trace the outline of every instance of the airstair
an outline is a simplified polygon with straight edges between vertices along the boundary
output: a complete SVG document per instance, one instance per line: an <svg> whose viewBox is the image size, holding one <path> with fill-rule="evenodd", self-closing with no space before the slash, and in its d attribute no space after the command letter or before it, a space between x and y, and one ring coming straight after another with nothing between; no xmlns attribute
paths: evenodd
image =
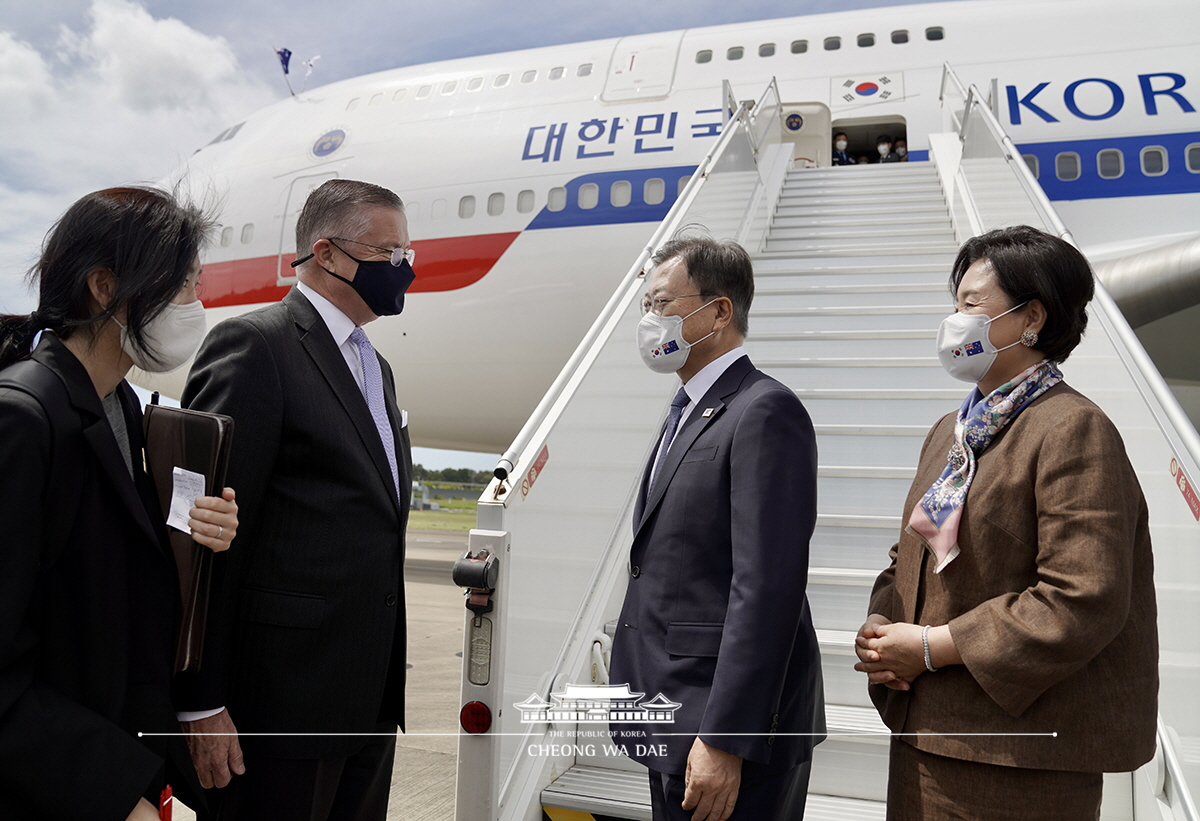
<svg viewBox="0 0 1200 821"><path fill-rule="evenodd" d="M819 442L819 500L807 590L822 651L829 739L816 749L806 819L884 819L889 737L867 698L864 675L854 672L853 636L865 615L869 591L900 531L902 507L929 425L961 402L967 388L944 374L933 351L938 323L952 308L946 279L961 240L992 227L1023 222L1068 235L977 92L965 92L947 67L943 87L946 134L932 136L931 162L790 171L786 145L779 145L779 101L773 85L754 107L742 106L508 453L481 503L470 549L500 558L492 611L467 618L462 703L481 705L495 719L490 731L460 738L457 819L651 819L644 768L605 748L607 724L590 720L598 704L569 704L570 686L605 686L612 625L624 594L634 493L676 384L642 367L633 344L648 257L679 226L702 224L716 237L735 238L753 252L757 285L747 349L756 365L794 389L812 415ZM1199 820L1191 796L1200 792L1200 706L1192 694L1200 677L1200 652L1191 627L1200 616L1200 527L1181 488L1181 477L1199 478L1200 441L1106 293L1093 302L1089 335L1064 368L1067 380L1103 406L1121 430L1149 501L1158 577L1161 645L1160 750L1138 773L1107 775L1102 818Z"/></svg>

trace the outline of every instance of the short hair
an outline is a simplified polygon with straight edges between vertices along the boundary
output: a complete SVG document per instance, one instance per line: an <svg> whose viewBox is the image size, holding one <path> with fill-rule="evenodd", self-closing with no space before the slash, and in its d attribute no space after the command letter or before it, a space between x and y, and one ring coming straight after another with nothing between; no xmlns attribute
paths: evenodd
<svg viewBox="0 0 1200 821"><path fill-rule="evenodd" d="M886 134L882 134L878 136L876 141L877 145L881 143L886 143L890 144L893 142L891 136Z"/></svg>
<svg viewBox="0 0 1200 821"><path fill-rule="evenodd" d="M306 256L317 239L339 236L351 237L365 229L367 207L386 207L401 211L405 208L402 201L394 192L375 184L347 179L333 179L325 182L310 193L304 205L296 225L296 249L298 258Z"/></svg>
<svg viewBox="0 0 1200 821"><path fill-rule="evenodd" d="M1094 295L1094 277L1088 262L1078 249L1064 240L1026 225L997 229L970 239L962 246L955 261L950 279L951 292L954 296L968 268L981 259L989 260L999 286L1015 306L1037 298L1046 309L1047 318L1034 347L1053 362L1064 362L1081 341L1088 322L1086 307Z"/></svg>
<svg viewBox="0 0 1200 821"><path fill-rule="evenodd" d="M845 137L847 136L846 132L842 131L839 131L834 133L833 137L835 140L839 137Z"/></svg>
<svg viewBox="0 0 1200 821"><path fill-rule="evenodd" d="M692 236L674 239L661 246L651 258L656 266L676 258L681 259L686 267L688 278L703 297L726 297L732 302L734 327L742 337L748 335L748 316L754 294L754 274L750 256L742 246L732 240L718 241L708 237Z"/></svg>

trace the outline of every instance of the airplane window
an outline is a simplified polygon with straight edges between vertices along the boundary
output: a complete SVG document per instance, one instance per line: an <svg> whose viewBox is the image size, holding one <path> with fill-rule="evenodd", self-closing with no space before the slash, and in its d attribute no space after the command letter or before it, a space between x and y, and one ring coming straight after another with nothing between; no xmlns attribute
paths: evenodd
<svg viewBox="0 0 1200 821"><path fill-rule="evenodd" d="M1166 152L1164 148L1156 146L1152 146L1143 149L1141 153L1141 168L1144 175L1151 176L1160 176L1166 173L1168 169L1168 161Z"/></svg>
<svg viewBox="0 0 1200 821"><path fill-rule="evenodd" d="M687 175L679 178L677 185L677 196L682 193L684 189L691 180L691 176Z"/></svg>
<svg viewBox="0 0 1200 821"><path fill-rule="evenodd" d="M737 47L731 47L727 52L727 60L740 60L744 55L744 48L739 46Z"/></svg>
<svg viewBox="0 0 1200 821"><path fill-rule="evenodd" d="M227 133L228 133L229 129L225 129L227 130L223 131L210 141L209 145L215 144L223 140Z"/></svg>
<svg viewBox="0 0 1200 821"><path fill-rule="evenodd" d="M459 203L458 212L459 218L466 219L473 217L475 212L475 196L468 195L461 198Z"/></svg>
<svg viewBox="0 0 1200 821"><path fill-rule="evenodd" d="M563 187L553 187L548 193L547 209L554 212L565 210L566 204L566 189Z"/></svg>
<svg viewBox="0 0 1200 821"><path fill-rule="evenodd" d="M448 205L445 199L439 198L434 201L432 205L431 216L432 219L437 220L443 219L447 216Z"/></svg>
<svg viewBox="0 0 1200 821"><path fill-rule="evenodd" d="M643 188L643 201L649 205L653 205L660 204L665 199L665 186L664 181L660 178L650 178L645 181Z"/></svg>
<svg viewBox="0 0 1200 821"><path fill-rule="evenodd" d="M631 184L627 181L618 181L613 183L610 189L610 202L615 207L623 207L629 205L632 197L631 192Z"/></svg>
<svg viewBox="0 0 1200 821"><path fill-rule="evenodd" d="M796 40L791 43L791 53L795 54L806 53L808 49L808 40Z"/></svg>
<svg viewBox="0 0 1200 821"><path fill-rule="evenodd" d="M598 204L599 194L599 189L597 184L593 183L588 183L581 186L578 193L578 204L581 209L588 210L595 208Z"/></svg>
<svg viewBox="0 0 1200 821"><path fill-rule="evenodd" d="M1066 181L1072 181L1080 178L1080 164L1078 154L1070 152L1065 152L1057 155L1055 159L1056 175L1059 180Z"/></svg>
<svg viewBox="0 0 1200 821"><path fill-rule="evenodd" d="M371 98L369 104L370 106L374 106L378 105L382 103L384 99L384 93L375 93Z"/></svg>
<svg viewBox="0 0 1200 821"><path fill-rule="evenodd" d="M253 240L254 232L254 227L253 223L248 223L243 226L241 233L241 244L247 244Z"/></svg>
<svg viewBox="0 0 1200 821"><path fill-rule="evenodd" d="M518 194L517 207L518 213L528 213L532 211L535 205L535 196L533 190L523 190Z"/></svg>
<svg viewBox="0 0 1200 821"><path fill-rule="evenodd" d="M224 137L224 141L228 141L234 138L241 128L245 123L243 122L234 126L228 130Z"/></svg>
<svg viewBox="0 0 1200 821"><path fill-rule="evenodd" d="M360 102L360 98L352 98L347 105L347 111L353 110L357 108Z"/></svg>
<svg viewBox="0 0 1200 821"><path fill-rule="evenodd" d="M1200 173L1200 143L1193 143L1185 149L1187 161L1187 168L1189 172L1196 173Z"/></svg>
<svg viewBox="0 0 1200 821"><path fill-rule="evenodd" d="M466 91L470 92L477 91L483 86L483 77L476 77L469 80Z"/></svg>
<svg viewBox="0 0 1200 821"><path fill-rule="evenodd" d="M1039 163L1037 155L1027 154L1021 156L1027 165L1035 179L1039 178Z"/></svg>
<svg viewBox="0 0 1200 821"><path fill-rule="evenodd" d="M405 97L407 92L407 88L402 88L397 90L393 96L393 102L398 102L402 101Z"/></svg>
<svg viewBox="0 0 1200 821"><path fill-rule="evenodd" d="M695 60L697 64L702 64L711 62L713 54L712 50L706 49L697 52Z"/></svg>
<svg viewBox="0 0 1200 821"><path fill-rule="evenodd" d="M457 87L457 81L449 81L444 84L441 93L443 95L449 95L454 93Z"/></svg>
<svg viewBox="0 0 1200 821"><path fill-rule="evenodd" d="M593 63L586 63L581 65L580 65L577 71L577 76L580 77L590 76L593 68Z"/></svg>
<svg viewBox="0 0 1200 821"><path fill-rule="evenodd" d="M926 29L926 39L930 41L939 41L944 39L944 29L941 27L931 27Z"/></svg>
<svg viewBox="0 0 1200 821"><path fill-rule="evenodd" d="M548 78L550 80L556 80L560 79L564 76L565 72L565 67L555 67L550 70Z"/></svg>
<svg viewBox="0 0 1200 821"><path fill-rule="evenodd" d="M776 47L774 43L761 44L758 51L759 57L769 57L774 55L776 51Z"/></svg>
<svg viewBox="0 0 1200 821"><path fill-rule="evenodd" d="M222 228L220 243L222 247L229 247L232 243L234 230L232 226Z"/></svg>
<svg viewBox="0 0 1200 821"><path fill-rule="evenodd" d="M872 47L875 43L875 35L872 33L866 33L858 35L857 39L857 45L860 47Z"/></svg>
<svg viewBox="0 0 1200 821"><path fill-rule="evenodd" d="M903 44L909 42L909 34L907 30L898 30L891 33L891 42L894 44Z"/></svg>
<svg viewBox="0 0 1200 821"><path fill-rule="evenodd" d="M510 74L499 74L496 78L493 84L493 88L501 88L508 85L510 78Z"/></svg>
<svg viewBox="0 0 1200 821"><path fill-rule="evenodd" d="M490 216L498 216L503 213L505 204L505 196L502 192L497 192L489 195L487 211Z"/></svg>
<svg viewBox="0 0 1200 821"><path fill-rule="evenodd" d="M1124 170L1123 163L1123 152L1116 149L1110 149L1099 152L1097 159L1097 166L1099 175L1105 179L1113 179L1118 178L1123 175Z"/></svg>
<svg viewBox="0 0 1200 821"><path fill-rule="evenodd" d="M521 78L521 83L526 84L531 83L535 81L537 76L537 70L529 70L524 73Z"/></svg>
<svg viewBox="0 0 1200 821"><path fill-rule="evenodd" d="M824 44L824 50L838 50L841 46L841 37L830 37L825 39Z"/></svg>
<svg viewBox="0 0 1200 821"><path fill-rule="evenodd" d="M416 95L416 99L424 99L431 95L432 89L432 85L425 85L420 87Z"/></svg>

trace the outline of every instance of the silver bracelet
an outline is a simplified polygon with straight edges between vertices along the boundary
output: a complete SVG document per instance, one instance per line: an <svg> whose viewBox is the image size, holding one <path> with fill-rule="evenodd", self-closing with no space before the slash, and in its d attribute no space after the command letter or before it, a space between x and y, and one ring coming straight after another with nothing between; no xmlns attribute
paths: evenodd
<svg viewBox="0 0 1200 821"><path fill-rule="evenodd" d="M938 668L933 667L931 660L930 648L928 638L928 632L930 629L930 625L925 625L922 630L922 636L921 634L925 667L930 672L936 672Z"/></svg>

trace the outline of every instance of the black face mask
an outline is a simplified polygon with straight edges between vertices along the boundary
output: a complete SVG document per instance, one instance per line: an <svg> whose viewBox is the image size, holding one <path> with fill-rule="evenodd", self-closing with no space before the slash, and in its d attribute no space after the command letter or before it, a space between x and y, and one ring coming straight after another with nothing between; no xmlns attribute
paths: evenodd
<svg viewBox="0 0 1200 821"><path fill-rule="evenodd" d="M354 280L349 280L330 270L321 268L327 273L345 283L355 290L375 315L380 316L398 315L403 311L406 292L415 279L415 274L407 260L403 260L399 266L393 266L389 260L367 261L357 259L331 241L330 242L358 265ZM311 254L290 264L294 268L315 256Z"/></svg>

